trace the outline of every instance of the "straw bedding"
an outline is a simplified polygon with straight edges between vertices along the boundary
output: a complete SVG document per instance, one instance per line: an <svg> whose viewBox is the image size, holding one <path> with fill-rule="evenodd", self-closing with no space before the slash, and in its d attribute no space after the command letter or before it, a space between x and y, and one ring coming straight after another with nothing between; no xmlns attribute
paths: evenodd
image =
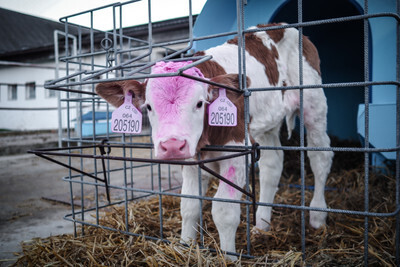
<svg viewBox="0 0 400 267"><path fill-rule="evenodd" d="M218 252L211 252L193 243L189 248L179 244L180 227L179 198L164 196L162 200L163 210L163 235L170 243L148 240L142 237L131 236L95 227L84 227L85 235L74 238L73 235L54 236L22 244L23 254L15 265L40 266L51 265L74 266L147 266L222 266L226 265L257 266L297 266L305 264L319 266L335 266L340 265L355 266L363 264L364 244L364 218L359 216L329 213L327 227L316 230L311 228L308 223L308 215L306 211L306 261L302 262L301 241L300 211L274 207L270 231L251 235L251 252L255 259L239 258L238 262L227 262L218 248L219 238L211 216L211 202L204 201L204 245L213 248ZM327 182L326 200L330 208L364 211L364 170L362 153L336 153L332 170ZM382 218L370 217L369 222L369 265L390 266L395 265L395 217ZM143 201L131 203L128 209L129 231L137 234L160 237L159 214L159 198L155 197ZM395 210L395 180L391 175L370 174L370 212L391 212ZM275 202L279 203L300 205L301 193L298 187L292 186L301 184L298 178L299 168L299 153L294 151L285 153L285 168ZM114 207L103 212L100 221L101 225L125 231L125 207ZM242 222L238 228L236 241L238 252L247 253L245 208L242 204ZM306 185L313 185L312 175L307 163ZM219 182L214 180L210 185L208 195L213 195ZM354 144L333 140L333 146L354 146ZM307 206L312 198L312 190L305 190Z"/></svg>

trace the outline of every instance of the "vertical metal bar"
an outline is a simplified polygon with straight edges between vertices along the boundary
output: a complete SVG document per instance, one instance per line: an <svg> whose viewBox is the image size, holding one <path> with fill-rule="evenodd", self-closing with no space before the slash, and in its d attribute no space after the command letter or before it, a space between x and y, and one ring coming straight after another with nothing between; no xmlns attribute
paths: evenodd
<svg viewBox="0 0 400 267"><path fill-rule="evenodd" d="M192 0L188 0L189 4L189 45L191 49L193 46L193 24L192 7Z"/></svg>
<svg viewBox="0 0 400 267"><path fill-rule="evenodd" d="M91 70L94 70L94 54L93 56L94 50L94 33L93 28L94 30L93 19L93 11L90 11L90 32L89 30L90 38L90 42L91 64ZM93 127L92 132L92 140L94 143L96 139L96 135L95 114L95 103L94 96L91 100L92 116L92 123ZM97 226L99 223L99 210L98 189L98 182L99 181L95 180L95 204L96 222ZM97 163L96 159L93 160L94 168L94 175L97 176ZM93 149L93 154L96 155L97 153L95 146ZM94 92L94 84L92 84L92 92Z"/></svg>
<svg viewBox="0 0 400 267"><path fill-rule="evenodd" d="M148 21L149 19L148 28L148 41L149 49L152 49L152 27L151 8L151 0L148 0ZM150 170L151 180L151 189L154 190L154 164L151 164ZM151 132L152 130L150 126L150 142L153 143L153 141L151 136ZM150 158L153 159L153 154L151 149L150 152ZM151 58L151 54L150 53L148 61L150 62L152 57Z"/></svg>
<svg viewBox="0 0 400 267"><path fill-rule="evenodd" d="M396 147L400 147L400 88L397 84L396 89ZM396 183L396 207L399 207L400 203L400 152L397 148L396 153L396 171L395 175ZM399 82L400 80L400 22L396 21L397 25L396 26L396 42L397 46L396 55L396 81ZM396 265L400 267L400 214L396 214L396 232L395 241L396 249L395 251ZM398 0L396 2L396 11L399 16L400 14L400 1Z"/></svg>
<svg viewBox="0 0 400 267"><path fill-rule="evenodd" d="M245 146L250 145L248 144L249 138L248 128L249 120L249 98L250 94L247 87L246 72L246 53L244 29L244 0L237 0L236 4L237 12L238 49L238 62L239 88L245 91L244 96L244 101L245 135ZM251 252L250 231L251 233L250 224L250 210L249 205L246 205L246 232L247 254L250 256ZM246 191L250 192L249 191L249 171L247 166L249 166L249 160L247 155L245 161ZM250 200L248 196L246 196L246 200ZM252 215L255 216L255 214Z"/></svg>
<svg viewBox="0 0 400 267"><path fill-rule="evenodd" d="M78 54L82 54L82 32L81 27L78 27ZM82 196L81 199L81 220L85 222L85 212L84 214L85 206L85 200ZM84 193L84 182L83 184L84 179L84 175L81 174L80 176L81 186L80 184L81 195L83 191ZM81 123L81 127L79 128L80 132L79 134L80 140L80 144L82 144L82 119L78 122ZM83 58L79 57L79 71L83 70L82 69L82 59ZM80 158L80 169L82 170L84 169L83 158ZM81 226L82 236L86 235L85 234L85 226L83 223ZM79 115L82 115L82 101L80 101L80 107L79 105L80 111ZM80 149L80 153L83 153L83 149ZM79 89L82 90L82 84ZM80 80L82 77L82 75L80 75Z"/></svg>
<svg viewBox="0 0 400 267"><path fill-rule="evenodd" d="M153 43L152 32L152 27L151 10L151 0L148 0L148 22L149 20L148 27L148 48L151 52L152 50ZM148 61L151 62L152 57L151 53L148 58Z"/></svg>
<svg viewBox="0 0 400 267"><path fill-rule="evenodd" d="M115 54L118 50L118 42L116 28L117 30L116 21L116 6L113 6L113 44L114 52ZM119 61L117 56L115 56L114 59L114 64L117 65L119 64ZM115 76L118 77L119 77L119 72L117 71L115 71Z"/></svg>
<svg viewBox="0 0 400 267"><path fill-rule="evenodd" d="M200 241L202 246L204 246L204 242L203 219L203 215L202 210L203 212L203 194L205 194L205 192L202 192L202 178L201 169L199 165L198 167L198 184L199 188L198 192L199 196L199 202L200 206L199 211L199 225ZM198 160L202 159L201 158L201 157L198 153Z"/></svg>
<svg viewBox="0 0 400 267"><path fill-rule="evenodd" d="M171 189L172 188L171 173L171 166L172 165L168 164L168 185L169 187L167 188Z"/></svg>
<svg viewBox="0 0 400 267"><path fill-rule="evenodd" d="M159 212L160 230L160 239L163 239L163 215L162 198L162 194L159 194ZM159 164L158 167L158 176L159 192L162 192L161 175L161 164Z"/></svg>
<svg viewBox="0 0 400 267"><path fill-rule="evenodd" d="M120 50L123 50L123 31L122 14L122 5L120 5L119 8L120 13L119 20L120 25L119 30L120 48ZM123 61L123 54L121 53L119 53L120 60L118 61L122 63ZM124 70L122 67L120 71L121 72L120 76L123 77L124 75Z"/></svg>
<svg viewBox="0 0 400 267"><path fill-rule="evenodd" d="M67 106L67 116L66 120L67 126L67 136L68 140L72 139L71 138L70 119L71 121L70 114L71 111L70 106L70 101L71 95L68 91L67 93L67 97L68 101L66 102ZM74 45L73 45L70 53L69 48L69 40L68 23L66 23L65 26L66 41L65 46L65 52L67 57L70 56L72 56L74 51ZM67 58L66 63L66 69L67 69L66 74L68 77L69 73L70 65L69 66L69 61ZM69 141L67 142L68 148L70 145ZM69 78L67 81L67 82L69 85L70 80ZM70 86L68 85L67 88L70 89ZM75 39L74 38L73 44L75 43Z"/></svg>
<svg viewBox="0 0 400 267"><path fill-rule="evenodd" d="M364 80L365 82L369 81L369 34L368 19L364 19L364 74ZM364 170L365 174L364 181L365 186L364 197L364 211L369 212L369 154L367 151L364 155ZM364 90L365 112L365 148L369 148L369 101L370 101L369 97L370 93L369 86L365 86ZM369 220L366 215L364 218L364 266L368 266L368 236ZM368 0L364 0L364 14L368 14Z"/></svg>
<svg viewBox="0 0 400 267"><path fill-rule="evenodd" d="M69 185L70 185L71 209L72 212L72 216L75 220L75 213L74 200L73 191L72 176L72 172L70 168L68 174L70 180ZM66 18L64 30L65 30L65 46L64 48L65 52L65 56L68 57L69 56L68 41L69 36L68 33L68 21ZM69 63L67 59L66 61L66 76L70 75L69 74ZM75 221L74 222L74 235L76 238L77 234L77 225ZM69 118L69 101L67 101L67 121ZM68 166L71 166L72 162L71 161L71 157L68 157ZM69 96L69 92L66 93L66 97L68 100ZM70 146L70 142L68 140L67 144L68 148ZM69 129L67 129L67 133L69 134ZM70 139L69 136L68 134L68 139ZM69 124L66 125L69 126Z"/></svg>
<svg viewBox="0 0 400 267"><path fill-rule="evenodd" d="M107 170L105 164L105 159L102 157L101 160L103 171L103 178L105 186L107 201L108 199L109 204L111 204L111 200L110 197L108 181L107 174ZM103 146L101 153L102 156L104 156L105 154L104 148Z"/></svg>
<svg viewBox="0 0 400 267"><path fill-rule="evenodd" d="M133 187L134 182L133 175L133 161L131 161L130 164L130 187L133 188L134 186ZM130 148L130 157L133 158L133 148ZM133 199L134 195L134 194L133 190L129 191L131 192L131 199ZM130 136L130 143L133 143L133 138L134 137Z"/></svg>
<svg viewBox="0 0 400 267"><path fill-rule="evenodd" d="M300 150L300 161L301 191L301 240L302 254L303 260L304 262L306 257L305 252L305 192L305 155L304 150ZM299 36L298 42L299 60L299 86L303 85L303 29L301 26L298 28ZM305 143L304 138L304 105L303 101L304 101L303 89L299 89L300 99L300 147L304 147ZM302 0L298 0L298 23L303 23L303 9Z"/></svg>
<svg viewBox="0 0 400 267"><path fill-rule="evenodd" d="M252 188L252 193L253 197L252 200L253 218L253 225L256 225L256 199L255 180L255 165L258 160L255 155L255 154L260 152L257 150L258 143L254 143L252 147L251 160L251 177L252 181L251 182ZM247 191L250 192L249 188L247 188ZM257 155L258 158L261 155Z"/></svg>
<svg viewBox="0 0 400 267"><path fill-rule="evenodd" d="M123 161L123 166L124 184L124 193L125 201L124 199L125 215L125 219L126 231L129 232L129 221L128 202L128 193L127 186L128 188L127 179L127 165L126 161ZM121 140L123 144L123 157L126 157L126 149L125 145L126 141L126 135L124 134L122 134L122 140Z"/></svg>
<svg viewBox="0 0 400 267"><path fill-rule="evenodd" d="M106 139L109 140L110 140L110 131L109 133L110 125L110 115L109 117L110 106L108 102L106 102ZM107 181L111 186L111 170L110 161L111 160L107 159L107 175L108 181ZM108 67L108 59L106 55L105 60L105 64L103 65ZM108 38L109 33L107 31L105 34L105 38ZM106 75L106 79L110 78L109 77L109 73L108 72L104 75ZM100 106L101 104L101 100L99 100L98 105Z"/></svg>
<svg viewBox="0 0 400 267"><path fill-rule="evenodd" d="M61 91L56 90L57 98L57 105L58 125L58 147L61 148L62 146L62 122L61 95ZM59 79L59 48L58 35L58 31L56 30L53 35L54 41L55 64L55 79Z"/></svg>
<svg viewBox="0 0 400 267"><path fill-rule="evenodd" d="M237 34L238 40L238 61L239 87L242 88L243 86L243 58L242 56L245 54L244 47L243 24L242 26L243 20L243 15L242 0L238 0L236 1L237 11L237 26L238 36Z"/></svg>

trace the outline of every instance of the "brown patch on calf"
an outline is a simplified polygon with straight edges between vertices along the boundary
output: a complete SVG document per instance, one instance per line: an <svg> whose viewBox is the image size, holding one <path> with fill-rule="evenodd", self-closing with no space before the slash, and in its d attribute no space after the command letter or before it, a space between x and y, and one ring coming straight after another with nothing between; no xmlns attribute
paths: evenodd
<svg viewBox="0 0 400 267"><path fill-rule="evenodd" d="M303 54L306 59L306 60L311 66L313 68L317 71L319 75L321 75L320 66L320 60L317 49L316 48L312 42L310 41L308 37L304 36L303 37ZM271 30L265 31L275 43L276 43L280 42L283 38L284 37L285 29L278 29L276 30ZM282 23L272 23L270 24L258 24L257 26L258 28L262 28L282 25Z"/></svg>
<svg viewBox="0 0 400 267"><path fill-rule="evenodd" d="M237 108L238 120L237 126L233 127L221 127L208 125L208 105L205 106L203 131L198 143L197 148L198 152L207 145L224 145L230 141L241 142L244 140L244 100L243 95L227 90L226 91L227 96ZM221 84L236 88L239 88L238 74L226 74L225 69L214 60L209 60L196 66L203 74L207 78L211 78L211 81ZM212 99L207 99L210 103L218 97L218 93L213 94L219 89L217 86L210 85L208 89ZM195 54L195 56L204 56L206 52L200 51ZM247 80L248 86L250 83L249 78Z"/></svg>
<svg viewBox="0 0 400 267"><path fill-rule="evenodd" d="M278 51L274 45L271 45L271 50L263 44L261 39L254 34L245 34L245 41L246 51L258 61L265 66L265 72L271 85L277 85L279 80L279 73L277 63L276 61L279 57ZM232 44L238 45L238 39L236 36L235 38L227 41L227 43Z"/></svg>
<svg viewBox="0 0 400 267"><path fill-rule="evenodd" d="M306 60L311 66L313 68L317 71L319 75L321 75L320 64L320 60L318 52L316 48L312 42L310 41L308 37L304 36L303 37L303 54L306 59Z"/></svg>
<svg viewBox="0 0 400 267"><path fill-rule="evenodd" d="M285 29L278 29L274 30L271 30L265 31L275 43L277 43L282 39L284 35ZM270 27L275 26L279 26L283 24L281 23L272 23L270 24L258 24L257 27L260 28Z"/></svg>
<svg viewBox="0 0 400 267"><path fill-rule="evenodd" d="M243 142L245 137L244 128L244 99L243 95L226 89L226 94L227 96L237 108L237 126L233 127L226 127L210 126L208 123L208 105L205 107L203 131L198 143L197 148L198 152L207 145L224 145L231 141L238 142ZM239 88L239 79L238 74L226 74L225 69L214 60L209 60L196 66L196 67L200 69L204 76L211 79L211 81L229 86L230 87ZM210 94L212 97L208 100L211 104L218 96L217 90L220 88L211 84L208 89ZM195 56L204 56L206 52L200 51L195 54ZM250 86L251 82L249 78L246 76L247 86Z"/></svg>
<svg viewBox="0 0 400 267"><path fill-rule="evenodd" d="M196 66L203 74L206 78L210 78L215 77L219 75L226 74L226 72L224 68L216 62L213 60L208 60ZM195 53L194 57L195 56L205 56L205 52L203 51L202 51Z"/></svg>
<svg viewBox="0 0 400 267"><path fill-rule="evenodd" d="M226 89L226 94L227 96L237 108L237 126L233 127L224 127L212 126L208 125L208 104L205 110L203 132L198 143L197 148L197 152L203 147L207 145L224 145L230 141L239 142L243 142L245 136L244 129L244 99L243 95ZM215 77L211 79L212 81L232 87L237 88L239 87L238 74L223 74ZM210 86L208 90L215 90L220 88L214 86ZM246 83L250 84L250 80L248 78Z"/></svg>

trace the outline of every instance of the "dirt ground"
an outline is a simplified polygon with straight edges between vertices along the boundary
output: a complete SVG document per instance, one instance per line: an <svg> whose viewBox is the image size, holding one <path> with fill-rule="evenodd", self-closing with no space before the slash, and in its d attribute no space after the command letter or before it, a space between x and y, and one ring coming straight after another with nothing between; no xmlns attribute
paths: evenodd
<svg viewBox="0 0 400 267"><path fill-rule="evenodd" d="M0 266L8 266L14 262L21 251L21 242L29 241L37 237L45 237L67 233L73 233L73 223L64 219L64 216L71 213L71 206L67 204L70 201L70 190L69 183L62 180L63 177L68 175L68 169L56 164L52 163L32 154L25 153L19 154L13 155L0 155ZM149 188L149 182L147 174L143 174L141 179L136 181L136 186L143 188ZM181 180L179 170L172 166L173 181L174 185L179 185ZM18 148L17 154L30 149L33 144L27 143L24 149ZM9 137L0 136L0 144L9 143ZM93 161L84 160L85 168L92 165ZM44 147L54 147L54 139L51 143L43 144ZM18 146L21 147L24 138L19 137ZM59 200L64 200L66 205L52 200ZM43 143L43 139L35 136L34 138ZM164 176L165 168L161 168L163 178ZM121 185L122 181L117 179L116 183ZM157 174L157 167L155 171Z"/></svg>
<svg viewBox="0 0 400 267"><path fill-rule="evenodd" d="M68 184L61 180L62 174L67 172L62 167L55 164L49 164L36 156L31 154L20 154L22 155L4 156L0 157L0 252L1 266L7 266L14 261L21 249L20 243L24 241L28 241L36 237L43 237L73 232L72 223L63 219L63 216L69 211L69 206L44 200L43 197L50 196L56 194L63 194L68 191Z"/></svg>

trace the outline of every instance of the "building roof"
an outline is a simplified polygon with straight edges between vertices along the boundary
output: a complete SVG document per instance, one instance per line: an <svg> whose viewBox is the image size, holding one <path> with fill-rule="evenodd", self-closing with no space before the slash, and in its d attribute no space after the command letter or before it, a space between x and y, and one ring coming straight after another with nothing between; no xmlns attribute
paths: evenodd
<svg viewBox="0 0 400 267"><path fill-rule="evenodd" d="M64 32L66 26L62 23L33 16L1 8L0 9L0 60L15 60L16 57L24 56L28 54L52 51L54 46L54 30L59 30ZM186 17L152 23L154 33L174 30L188 26L188 18ZM147 30L147 24L125 28L123 33L129 36L136 36L144 34ZM77 34L77 29L69 24L68 31L72 34ZM89 36L82 35L82 42L89 41ZM95 40L97 35L101 36L102 34L95 34ZM81 31L85 34L85 28ZM194 21L197 16L193 16Z"/></svg>
<svg viewBox="0 0 400 267"><path fill-rule="evenodd" d="M17 55L17 54L33 52L38 52L52 48L54 43L53 36L54 29L64 31L64 25L61 23L13 11L1 8L0 9L0 53L0 58Z"/></svg>

